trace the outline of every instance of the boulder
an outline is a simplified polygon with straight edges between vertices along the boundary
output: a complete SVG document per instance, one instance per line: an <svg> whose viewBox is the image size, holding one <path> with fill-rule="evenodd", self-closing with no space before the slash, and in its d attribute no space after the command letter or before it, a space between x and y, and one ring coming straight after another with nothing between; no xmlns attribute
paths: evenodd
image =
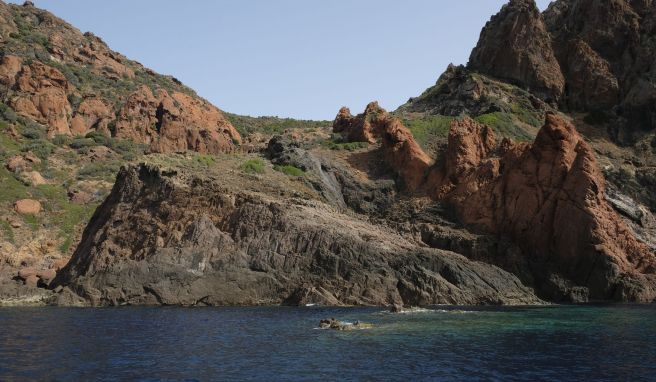
<svg viewBox="0 0 656 382"><path fill-rule="evenodd" d="M23 199L16 201L14 207L17 213L23 215L38 215L41 211L41 203L38 201L30 199Z"/></svg>

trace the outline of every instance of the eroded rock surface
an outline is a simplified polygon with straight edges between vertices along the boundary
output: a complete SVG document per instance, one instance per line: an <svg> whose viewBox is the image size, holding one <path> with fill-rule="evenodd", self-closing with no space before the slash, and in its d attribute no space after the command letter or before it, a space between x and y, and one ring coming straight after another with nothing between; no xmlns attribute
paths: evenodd
<svg viewBox="0 0 656 382"><path fill-rule="evenodd" d="M533 144L517 144L505 139L497 148L491 129L469 120L454 123L450 135L446 161L431 173L428 185L438 199L446 200L455 207L460 220L473 228L509 237L519 244L532 261L543 263L543 272L547 271L549 263L554 264L556 269L578 285L589 287L592 299L628 299L634 301L652 301L656 297L655 290L656 255L648 246L637 240L634 234L607 202L604 195L604 180L591 148L577 132L572 124L554 114L550 114Z"/></svg>
<svg viewBox="0 0 656 382"><path fill-rule="evenodd" d="M366 108L364 113L353 117L348 108L341 108L333 124L333 132L341 134L347 142L365 141L371 143L380 142L385 160L403 182L403 188L411 192L417 189L421 184L432 161L430 157L419 146L410 132L399 119L389 114L375 102L371 102Z"/></svg>
<svg viewBox="0 0 656 382"><path fill-rule="evenodd" d="M396 303L419 305L442 303L475 304L520 303L538 303L539 299L514 276L494 266L472 261L451 252L422 248L388 229L339 213L320 202L273 198L267 195L223 188L223 182L143 165L123 169L110 196L94 215L70 263L55 280L55 285L67 286L95 305L124 304L240 305L251 304L303 304L311 302L331 305L350 304L388 305Z"/></svg>
<svg viewBox="0 0 656 382"><path fill-rule="evenodd" d="M469 64L470 68L525 87L534 93L547 100L558 101L562 95L565 87L565 82L559 64L554 55L549 34L534 0L511 0L500 12L491 19L483 29L478 44L471 53Z"/></svg>

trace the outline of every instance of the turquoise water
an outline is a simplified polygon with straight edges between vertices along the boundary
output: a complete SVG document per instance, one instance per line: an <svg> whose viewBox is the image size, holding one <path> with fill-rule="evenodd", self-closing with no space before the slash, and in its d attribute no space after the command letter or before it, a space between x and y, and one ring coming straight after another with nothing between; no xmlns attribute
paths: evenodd
<svg viewBox="0 0 656 382"><path fill-rule="evenodd" d="M273 380L316 381L339 380L454 380L599 381L656 380L656 306L584 306L505 308L434 308L429 311L406 314L390 314L374 308L129 308L93 309L45 308L0 308L0 380L107 380ZM350 321L358 320L375 324L373 329L344 332L316 329L320 319L330 317Z"/></svg>

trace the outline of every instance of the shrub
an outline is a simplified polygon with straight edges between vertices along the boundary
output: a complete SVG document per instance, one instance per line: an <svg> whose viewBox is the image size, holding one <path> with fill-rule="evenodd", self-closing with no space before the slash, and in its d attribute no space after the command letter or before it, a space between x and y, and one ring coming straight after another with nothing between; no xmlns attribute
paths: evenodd
<svg viewBox="0 0 656 382"><path fill-rule="evenodd" d="M281 166L280 165L276 165L273 170L281 172L289 176L290 176L298 177L306 175L304 171L294 166L288 165Z"/></svg>
<svg viewBox="0 0 656 382"><path fill-rule="evenodd" d="M94 139L90 138L75 137L69 145L72 148L78 150L84 148L93 147L98 145Z"/></svg>
<svg viewBox="0 0 656 382"><path fill-rule="evenodd" d="M261 174L265 172L265 166L264 162L260 159L251 159L247 161L242 165L242 167L243 171L247 173L256 173Z"/></svg>
<svg viewBox="0 0 656 382"><path fill-rule="evenodd" d="M32 125L31 126L27 126L22 129L21 134L25 138L34 140L39 139L45 139L46 137L46 133L45 129L38 126Z"/></svg>
<svg viewBox="0 0 656 382"><path fill-rule="evenodd" d="M86 134L85 138L92 139L96 144L101 145L105 145L107 146L110 140L110 138L105 135L101 133L96 131L93 131Z"/></svg>
<svg viewBox="0 0 656 382"><path fill-rule="evenodd" d="M369 143L367 142L355 142L339 143L332 140L331 141L327 141L326 145L329 149L334 150L342 150L353 151L364 148L368 147Z"/></svg>
<svg viewBox="0 0 656 382"><path fill-rule="evenodd" d="M26 152L30 151L38 157L43 160L47 160L50 155L54 150L55 146L49 141L45 139L38 139L27 143L21 148L21 151Z"/></svg>
<svg viewBox="0 0 656 382"><path fill-rule="evenodd" d="M98 178L109 179L113 178L118 171L119 171L120 165L116 163L90 163L81 168L78 173L78 178Z"/></svg>
<svg viewBox="0 0 656 382"><path fill-rule="evenodd" d="M71 141L71 139L68 135L58 134L57 136L56 134L52 140L52 143L58 146L65 146L70 145Z"/></svg>
<svg viewBox="0 0 656 382"><path fill-rule="evenodd" d="M195 161L207 167L209 167L215 164L215 159L213 156L201 154L197 154L194 158Z"/></svg>

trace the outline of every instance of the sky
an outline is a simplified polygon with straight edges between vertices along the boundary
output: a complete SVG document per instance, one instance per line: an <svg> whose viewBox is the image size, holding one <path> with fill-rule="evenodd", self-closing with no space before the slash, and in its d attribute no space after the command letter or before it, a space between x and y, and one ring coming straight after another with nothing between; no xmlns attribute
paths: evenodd
<svg viewBox="0 0 656 382"><path fill-rule="evenodd" d="M465 64L482 28L492 15L498 12L506 0L193 0L33 0L36 6L47 9L84 32L90 31L100 37L113 49L163 74L173 75L221 109L237 114L332 120L341 106L347 106L359 114L370 101L378 100L383 107L391 111L431 86L450 63ZM549 0L538 0L538 7L545 9Z"/></svg>

